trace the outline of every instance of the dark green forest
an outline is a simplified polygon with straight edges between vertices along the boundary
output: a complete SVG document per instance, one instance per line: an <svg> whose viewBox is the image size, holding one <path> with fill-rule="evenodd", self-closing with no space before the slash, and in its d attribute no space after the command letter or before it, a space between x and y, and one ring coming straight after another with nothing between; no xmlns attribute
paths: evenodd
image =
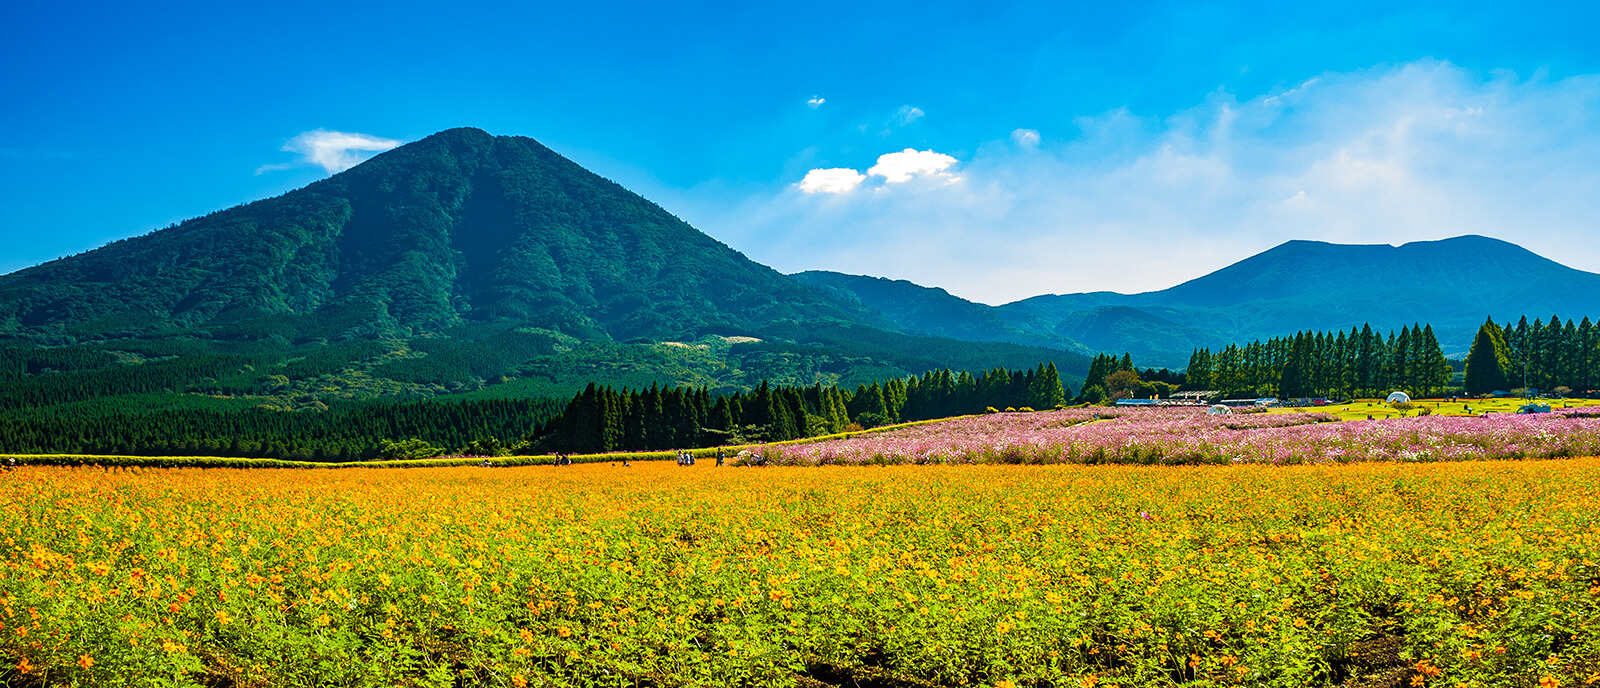
<svg viewBox="0 0 1600 688"><path fill-rule="evenodd" d="M315 461L343 461L432 456L447 453L489 454L683 449L801 438L906 421L982 412L988 408L1024 407L1052 408L1065 402L1066 394L1053 363L1028 370L993 369L977 375L940 370L923 375L858 385L854 392L820 384L805 387L759 384L753 391L713 395L707 388L657 387L631 391L592 384L564 405L548 399L510 399L344 404L325 411L290 412L259 408L228 410L193 408L90 416L46 413L0 414L0 453L39 453L249 457Z"/></svg>
<svg viewBox="0 0 1600 688"><path fill-rule="evenodd" d="M1054 364L1043 364L1032 370L1012 371L1000 367L977 375L940 370L914 377L858 386L854 392L818 385L803 387L759 386L751 392L713 397L704 390L673 389L619 390L591 385L567 404L563 412L534 430L531 450L587 453L708 447L796 439L908 421L933 419L1010 408L1052 409L1065 404L1066 393Z"/></svg>
<svg viewBox="0 0 1600 688"><path fill-rule="evenodd" d="M546 399L435 402L365 403L318 412L289 412L256 408L230 411L188 409L82 417L37 415L30 417L0 416L0 453L51 453L165 456L216 456L270 458L313 461L352 461L378 458L384 440L392 438L420 439L434 446L459 451L484 438L521 438L539 423L561 411L560 402Z"/></svg>

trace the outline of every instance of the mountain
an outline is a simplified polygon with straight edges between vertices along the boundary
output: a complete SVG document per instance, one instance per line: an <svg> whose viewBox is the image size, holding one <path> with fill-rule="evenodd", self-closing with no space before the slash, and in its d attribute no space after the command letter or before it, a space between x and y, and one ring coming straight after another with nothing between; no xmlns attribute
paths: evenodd
<svg viewBox="0 0 1600 688"><path fill-rule="evenodd" d="M817 270L798 273L789 276L814 287L831 291L882 314L903 330L959 340L1005 342L1074 350L1089 354L1097 353L1066 337L1047 332L1025 331L1013 326L1001 312L989 306L968 301L952 295L941 288L925 287L906 281Z"/></svg>
<svg viewBox="0 0 1600 688"><path fill-rule="evenodd" d="M278 197L239 206L0 277L0 408L178 391L300 409L338 399L394 396L570 394L590 380L617 385L688 384L743 390L766 378L789 384L854 383L941 368L1031 367L1053 359L1067 376L1087 368L1080 355L1019 344L979 344L927 337L834 290L816 289L750 260L651 203L527 138L491 135L476 129L451 129L383 153L354 168Z"/></svg>
<svg viewBox="0 0 1600 688"><path fill-rule="evenodd" d="M388 152L348 171L285 195L208 215L165 230L0 277L0 332L66 332L80 337L144 333L166 329L224 327L267 316L305 316L304 328L321 335L359 313L357 326L430 330L499 318L525 321L582 339L679 338L708 334L755 335L775 323L819 318L872 319L872 313L827 299L712 239L644 199L523 137L494 137L476 129L454 129Z"/></svg>
<svg viewBox="0 0 1600 688"><path fill-rule="evenodd" d="M853 291L861 302L884 313L903 328L934 331L933 325L944 324L939 334L975 340L1035 341L1048 336L1098 351L1131 352L1141 365L1182 367L1195 347L1213 348L1307 330L1346 330L1368 323L1380 331L1398 330L1417 322L1431 323L1447 353L1464 354L1484 317L1515 321L1521 317L1600 318L1600 274L1577 271L1510 243L1477 235L1401 245L1344 245L1311 241L1290 241L1222 269L1165 290L1135 294L1104 292L1038 296L992 308L950 296L951 301L931 299L911 285L885 289L866 278L827 277L828 285ZM996 315L1004 324L992 327Z"/></svg>

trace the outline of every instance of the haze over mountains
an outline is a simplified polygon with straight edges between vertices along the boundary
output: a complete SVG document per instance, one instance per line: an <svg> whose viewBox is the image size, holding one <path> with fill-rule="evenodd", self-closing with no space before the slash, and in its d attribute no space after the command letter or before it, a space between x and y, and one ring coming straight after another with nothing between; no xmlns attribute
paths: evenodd
<svg viewBox="0 0 1600 688"><path fill-rule="evenodd" d="M1029 368L1054 360L1068 385L1076 385L1094 351L1131 352L1140 366L1183 366L1193 348L1371 323L1384 330L1430 321L1449 352L1464 352L1482 318L1595 316L1600 275L1572 270L1508 243L1476 236L1392 246L1344 246L1297 240L1167 290L1129 295L1108 292L1041 296L993 308L908 282L817 271L784 276L701 233L661 208L528 139L455 128L406 145L307 187L0 277L0 369L0 377L75 391L73 399L177 391L297 408L337 399L394 396L565 396L592 380L617 385L679 384L745 390L765 379L786 384L854 384L939 369ZM10 383L19 408L57 393L26 389Z"/></svg>
<svg viewBox="0 0 1600 688"><path fill-rule="evenodd" d="M799 273L796 277L811 284L846 291L907 328L959 338L982 337L999 341L1074 342L1094 351L1131 352L1142 365L1183 366L1194 347L1213 348L1307 330L1346 330L1368 323L1383 332L1420 322L1432 324L1447 353L1464 354L1485 317L1514 321L1521 317L1575 319L1600 317L1600 274L1575 270L1504 241L1478 236L1464 236L1444 240L1390 245L1341 245L1311 241L1291 241L1212 273L1161 291L1133 294L1105 292L1039 296L995 307L967 302L944 292L900 282L822 272Z"/></svg>

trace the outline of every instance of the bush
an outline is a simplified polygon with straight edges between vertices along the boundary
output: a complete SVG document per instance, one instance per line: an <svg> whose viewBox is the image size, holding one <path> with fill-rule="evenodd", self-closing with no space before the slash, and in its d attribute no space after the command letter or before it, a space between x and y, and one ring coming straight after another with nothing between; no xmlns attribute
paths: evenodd
<svg viewBox="0 0 1600 688"><path fill-rule="evenodd" d="M413 438L396 442L385 440L380 442L379 458L386 461L424 459L440 456L445 453L445 449L434 446L421 439Z"/></svg>

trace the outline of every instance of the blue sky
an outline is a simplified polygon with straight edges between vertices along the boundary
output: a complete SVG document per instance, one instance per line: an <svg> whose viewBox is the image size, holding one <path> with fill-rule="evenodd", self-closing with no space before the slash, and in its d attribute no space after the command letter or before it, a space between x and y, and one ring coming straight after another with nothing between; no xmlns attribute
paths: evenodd
<svg viewBox="0 0 1600 688"><path fill-rule="evenodd" d="M752 258L788 272L815 268L905 278L993 304L1044 292L1162 289L1291 239L1390 244L1476 232L1507 239L1578 268L1600 272L1600 51L1591 46L1600 11L1594 4L1310 3L840 3L529 3L235 4L5 3L0 14L0 271L10 271L304 185L383 147L460 125L531 137L650 198Z"/></svg>

